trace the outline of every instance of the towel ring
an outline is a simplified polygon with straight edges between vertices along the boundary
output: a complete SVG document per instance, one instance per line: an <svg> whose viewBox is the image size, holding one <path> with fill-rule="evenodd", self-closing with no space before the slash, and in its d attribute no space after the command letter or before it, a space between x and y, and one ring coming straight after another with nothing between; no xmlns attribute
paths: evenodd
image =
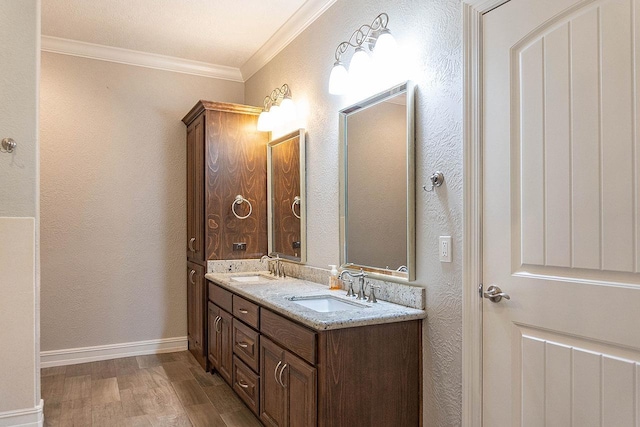
<svg viewBox="0 0 640 427"><path fill-rule="evenodd" d="M237 218L242 220L247 218L251 215L252 211L252 206L250 202L241 195L237 195L234 200L232 204L232 211L233 213ZM239 205L245 202L246 202L249 206L249 212L247 215L243 216L238 215L235 210L236 205Z"/></svg>
<svg viewBox="0 0 640 427"><path fill-rule="evenodd" d="M301 199L300 196L295 196L292 203L291 208L292 211L294 216L299 219L302 217L295 212L295 207L296 203L300 208Z"/></svg>

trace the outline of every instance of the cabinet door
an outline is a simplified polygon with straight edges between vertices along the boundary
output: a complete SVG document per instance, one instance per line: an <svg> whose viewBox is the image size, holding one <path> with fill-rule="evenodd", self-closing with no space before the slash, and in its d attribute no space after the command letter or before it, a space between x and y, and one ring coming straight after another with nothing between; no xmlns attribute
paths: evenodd
<svg viewBox="0 0 640 427"><path fill-rule="evenodd" d="M247 131L245 129L255 129L258 115L224 111L206 110L206 117L206 186L205 207L208 238L206 249L208 259L228 259L259 258L268 251L266 201L266 161L268 134L263 132ZM238 193L247 199L252 207L250 216L242 220L235 217L231 211L232 202ZM235 207L237 214L243 216L249 214L249 205L244 203ZM234 250L233 243L246 243L246 248L240 251ZM216 224L216 228L212 229L210 224Z"/></svg>
<svg viewBox="0 0 640 427"><path fill-rule="evenodd" d="M197 346L196 320L194 314L196 310L196 287L193 283L195 279L195 271L192 264L188 263L186 272L187 274L187 306L188 328L188 348L191 350L196 348Z"/></svg>
<svg viewBox="0 0 640 427"><path fill-rule="evenodd" d="M309 365L302 359L286 351L282 380L285 387L288 400L288 419L286 425L298 427L315 427L317 418L316 368Z"/></svg>
<svg viewBox="0 0 640 427"><path fill-rule="evenodd" d="M203 296L203 278L203 267L192 263L187 263L187 303L188 325L189 348L194 350L199 349L201 354L203 349L203 305L204 301Z"/></svg>
<svg viewBox="0 0 640 427"><path fill-rule="evenodd" d="M188 326L189 348L201 365L206 366L206 348L205 325L206 320L205 313L205 290L204 267L200 265L187 262L187 274Z"/></svg>
<svg viewBox="0 0 640 427"><path fill-rule="evenodd" d="M231 384L233 357L232 316L224 310L221 310L219 315L221 319L218 323L218 327L220 338L220 349L218 371L223 378L230 384Z"/></svg>
<svg viewBox="0 0 640 427"><path fill-rule="evenodd" d="M187 259L194 262L204 262L204 191L204 113L187 128L187 244Z"/></svg>
<svg viewBox="0 0 640 427"><path fill-rule="evenodd" d="M219 307L210 302L208 304L208 358L211 363L212 368L217 370L219 367L219 359L221 342L220 341L220 334L218 334L216 329L218 317L221 311Z"/></svg>
<svg viewBox="0 0 640 427"><path fill-rule="evenodd" d="M266 426L283 427L287 425L286 413L287 409L286 389L280 384L278 376L284 363L285 351L265 337L263 335L260 340L260 367L261 383L260 398L260 419Z"/></svg>

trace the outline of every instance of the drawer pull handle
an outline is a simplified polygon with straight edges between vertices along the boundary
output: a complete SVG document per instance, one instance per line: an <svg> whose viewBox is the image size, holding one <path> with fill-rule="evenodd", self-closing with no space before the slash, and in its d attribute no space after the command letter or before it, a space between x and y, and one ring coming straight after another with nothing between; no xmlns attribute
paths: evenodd
<svg viewBox="0 0 640 427"><path fill-rule="evenodd" d="M221 327L220 329L218 328L219 322L223 319L219 316L217 316L215 322L214 326L217 333L220 333L221 331Z"/></svg>
<svg viewBox="0 0 640 427"><path fill-rule="evenodd" d="M190 239L188 243L188 247L191 252L195 252L194 246L193 245L195 242L196 238L194 237Z"/></svg>
<svg viewBox="0 0 640 427"><path fill-rule="evenodd" d="M242 314L248 314L248 311L245 309L239 309L239 312Z"/></svg>
<svg viewBox="0 0 640 427"><path fill-rule="evenodd" d="M276 382L276 383L280 383L278 381L277 372L279 367L281 366L282 362L283 361L279 361L274 370L274 378Z"/></svg>
<svg viewBox="0 0 640 427"><path fill-rule="evenodd" d="M193 279L193 277L196 272L195 270L191 269L189 273L189 280L190 284L195 285L195 283Z"/></svg>
<svg viewBox="0 0 640 427"><path fill-rule="evenodd" d="M245 383L241 380L238 380L237 384L242 388L246 389L247 387L248 389L249 385Z"/></svg>
<svg viewBox="0 0 640 427"><path fill-rule="evenodd" d="M249 345L245 342L237 342L239 343L235 343L240 347L243 348L247 348L248 346Z"/></svg>
<svg viewBox="0 0 640 427"><path fill-rule="evenodd" d="M283 383L282 378L283 373L286 368L287 368L288 364L285 363L282 367L279 374L279 380L278 382L283 386L281 387L286 388L286 385Z"/></svg>

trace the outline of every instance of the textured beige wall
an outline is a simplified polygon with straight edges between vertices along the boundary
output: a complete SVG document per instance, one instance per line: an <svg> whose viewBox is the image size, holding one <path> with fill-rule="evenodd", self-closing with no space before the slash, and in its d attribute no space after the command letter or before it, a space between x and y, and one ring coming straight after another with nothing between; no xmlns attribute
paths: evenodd
<svg viewBox="0 0 640 427"><path fill-rule="evenodd" d="M307 231L309 264L321 267L337 263L339 258L338 111L353 100L329 95L327 89L336 46L362 24L369 23L379 12L387 12L390 18L389 27L395 36L408 64L406 68L417 85L416 102L416 172L417 277L414 285L426 287L428 319L424 324L424 426L456 426L461 424L462 262L462 26L461 4L459 0L401 0L397 1L369 0L339 0L269 63L248 81L245 88L247 103L259 105L265 95L285 82L290 85L295 100L305 100L309 105L307 150L308 222ZM453 263L440 264L437 251L439 235L451 235L453 239ZM434 170L444 171L446 183L435 192L427 193L421 189Z"/></svg>
<svg viewBox="0 0 640 427"><path fill-rule="evenodd" d="M10 137L16 140L18 147L12 154L0 153L0 413L18 410L33 410L40 402L39 378L38 277L38 90L40 35L40 2L36 0L0 0L0 138ZM0 417L0 424L29 422L26 418L21 419Z"/></svg>
<svg viewBox="0 0 640 427"><path fill-rule="evenodd" d="M243 84L43 52L41 90L42 244L42 351L174 337L186 336L185 176L186 172L185 127L181 119L199 99L233 102L243 102Z"/></svg>

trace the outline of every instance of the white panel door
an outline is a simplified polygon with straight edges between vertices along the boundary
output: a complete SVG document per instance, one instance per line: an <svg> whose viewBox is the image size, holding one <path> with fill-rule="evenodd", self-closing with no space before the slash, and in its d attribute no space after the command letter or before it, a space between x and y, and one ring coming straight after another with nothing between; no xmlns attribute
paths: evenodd
<svg viewBox="0 0 640 427"><path fill-rule="evenodd" d="M486 427L527 426L640 426L640 135L640 0L511 0L483 16L483 290L494 284L511 297L498 302L483 298L483 422Z"/></svg>

